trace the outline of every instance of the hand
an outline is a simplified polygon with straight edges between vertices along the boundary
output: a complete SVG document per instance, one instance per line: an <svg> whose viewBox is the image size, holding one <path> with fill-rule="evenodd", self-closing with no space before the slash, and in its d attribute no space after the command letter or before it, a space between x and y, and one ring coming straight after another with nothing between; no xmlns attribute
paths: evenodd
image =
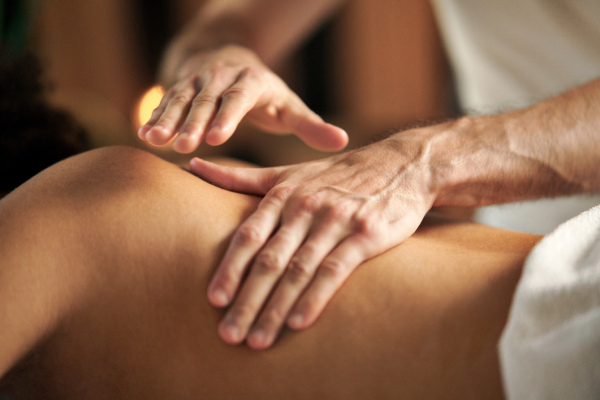
<svg viewBox="0 0 600 400"><path fill-rule="evenodd" d="M285 323L293 329L305 329L315 321L335 292L358 265L400 243L415 231L435 199L430 170L427 164L427 145L412 135L402 138L390 138L363 148L318 161L283 167L260 169L220 166L195 158L190 163L190 171L202 178L227 190L265 195L257 209L236 231L208 289L209 302L218 307L232 305L218 328L221 336L227 343L238 344L247 339L248 346L262 350L272 344Z"/></svg>
<svg viewBox="0 0 600 400"><path fill-rule="evenodd" d="M167 91L148 122L138 130L138 137L156 145L164 145L180 131L173 144L173 149L184 154L194 151L203 140L210 145L220 145L230 138L244 117L261 129L278 134L294 133L308 145L319 150L334 151L342 149L348 142L347 134L341 129L325 122L305 105L295 93L291 91L283 81L266 67L253 52L243 47L230 45L211 52L193 55L180 68L180 80Z"/></svg>

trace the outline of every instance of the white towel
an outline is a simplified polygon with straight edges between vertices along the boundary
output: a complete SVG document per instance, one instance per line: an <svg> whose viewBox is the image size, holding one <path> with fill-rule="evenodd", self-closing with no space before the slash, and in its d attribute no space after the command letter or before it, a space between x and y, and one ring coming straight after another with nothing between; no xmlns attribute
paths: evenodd
<svg viewBox="0 0 600 400"><path fill-rule="evenodd" d="M506 395L510 400L531 399L600 399L600 206L596 206L561 225L534 248L527 260L513 300L508 322L500 341L500 358Z"/></svg>

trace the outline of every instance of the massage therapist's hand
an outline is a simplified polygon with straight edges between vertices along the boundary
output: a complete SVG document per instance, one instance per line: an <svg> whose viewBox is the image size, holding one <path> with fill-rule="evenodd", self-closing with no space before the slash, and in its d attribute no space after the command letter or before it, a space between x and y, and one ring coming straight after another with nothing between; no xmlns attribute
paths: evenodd
<svg viewBox="0 0 600 400"><path fill-rule="evenodd" d="M284 323L293 329L304 329L313 324L335 292L358 265L400 243L414 232L435 199L430 180L430 171L423 156L426 152L413 134L394 138L389 138L366 147L318 161L289 166L262 169L225 167L195 158L190 162L190 170L200 177L225 189L264 196L257 209L236 231L208 289L209 302L218 307L231 306L219 327L220 336L228 343L237 344L247 339L247 344L254 349L263 349L272 345Z"/></svg>
<svg viewBox="0 0 600 400"><path fill-rule="evenodd" d="M178 81L167 91L148 122L139 129L138 135L141 139L156 145L164 145L179 132L173 144L174 150L183 153L193 152L203 140L210 145L221 145L230 138L243 118L266 131L279 134L295 134L308 145L319 150L334 151L342 149L347 143L347 135L343 130L325 122L305 105L300 98L249 49L233 44L205 53L198 53L188 58L178 70Z"/></svg>

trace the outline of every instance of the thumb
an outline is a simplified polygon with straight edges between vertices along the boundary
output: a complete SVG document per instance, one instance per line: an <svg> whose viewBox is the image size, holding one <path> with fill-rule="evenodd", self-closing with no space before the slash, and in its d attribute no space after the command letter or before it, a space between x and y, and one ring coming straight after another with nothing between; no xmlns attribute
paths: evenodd
<svg viewBox="0 0 600 400"><path fill-rule="evenodd" d="M322 151L337 151L343 149L348 142L348 135L343 129L328 123L324 122L322 118L311 110L298 98L291 108L292 111L283 115L283 119L288 118L287 124L292 128L294 134L309 146Z"/></svg>
<svg viewBox="0 0 600 400"><path fill-rule="evenodd" d="M315 116L300 118L294 123L294 133L309 146L322 151L337 151L342 149L348 144L348 135L343 129L325 122L315 114Z"/></svg>
<svg viewBox="0 0 600 400"><path fill-rule="evenodd" d="M224 166L220 165L195 157L190 162L189 166L190 172L204 180L223 189L247 194L264 195L274 186L279 175L279 168L255 168Z"/></svg>

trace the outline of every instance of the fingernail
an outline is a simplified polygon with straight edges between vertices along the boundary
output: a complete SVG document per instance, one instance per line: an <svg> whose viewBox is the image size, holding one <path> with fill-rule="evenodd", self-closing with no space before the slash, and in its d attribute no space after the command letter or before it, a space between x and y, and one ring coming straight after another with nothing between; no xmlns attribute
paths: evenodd
<svg viewBox="0 0 600 400"><path fill-rule="evenodd" d="M205 138L205 142L212 145L217 143L219 139L219 137L221 129L219 126L213 126L207 133Z"/></svg>
<svg viewBox="0 0 600 400"><path fill-rule="evenodd" d="M298 329L302 327L304 320L303 316L301 314L297 313L292 315L291 315L288 320L288 324L291 328L296 329Z"/></svg>
<svg viewBox="0 0 600 400"><path fill-rule="evenodd" d="M172 147L173 145L173 149L179 152L186 152L185 139L187 138L187 134L185 134L179 133L178 135L173 142Z"/></svg>
<svg viewBox="0 0 600 400"><path fill-rule="evenodd" d="M215 132L220 130L224 127L222 127L220 122L215 122L211 124L208 130L210 132Z"/></svg>
<svg viewBox="0 0 600 400"><path fill-rule="evenodd" d="M226 326L225 329L225 333L229 340L236 343L240 341L241 339L240 329L238 327L234 326Z"/></svg>
<svg viewBox="0 0 600 400"><path fill-rule="evenodd" d="M147 141L152 142L153 138L153 135L155 140L160 141L164 140L164 137L167 136L167 132L165 128L159 126L155 126L148 129L148 130L145 135ZM155 132L154 136L153 132Z"/></svg>
<svg viewBox="0 0 600 400"><path fill-rule="evenodd" d="M150 142L152 134L152 130L157 128L153 127L149 129L145 132L145 140L149 142Z"/></svg>
<svg viewBox="0 0 600 400"><path fill-rule="evenodd" d="M147 125L142 125L138 130L137 134L140 139L142 140L146 140L146 135L147 131L151 128Z"/></svg>
<svg viewBox="0 0 600 400"><path fill-rule="evenodd" d="M252 347L259 348L263 348L268 347L269 343L270 345L266 332L262 329L257 329L253 331L249 334L248 341L252 346Z"/></svg>
<svg viewBox="0 0 600 400"><path fill-rule="evenodd" d="M239 343L242 340L240 328L235 325L232 317L228 315L225 319L223 323L222 334L227 341L235 343Z"/></svg>
<svg viewBox="0 0 600 400"><path fill-rule="evenodd" d="M229 298L227 294L223 289L217 288L212 290L211 289L210 298L211 302L216 306L221 306L221 307L225 306L229 304Z"/></svg>
<svg viewBox="0 0 600 400"><path fill-rule="evenodd" d="M191 169L192 168L197 168L199 165L198 159L195 157L191 159L189 164L190 164Z"/></svg>

